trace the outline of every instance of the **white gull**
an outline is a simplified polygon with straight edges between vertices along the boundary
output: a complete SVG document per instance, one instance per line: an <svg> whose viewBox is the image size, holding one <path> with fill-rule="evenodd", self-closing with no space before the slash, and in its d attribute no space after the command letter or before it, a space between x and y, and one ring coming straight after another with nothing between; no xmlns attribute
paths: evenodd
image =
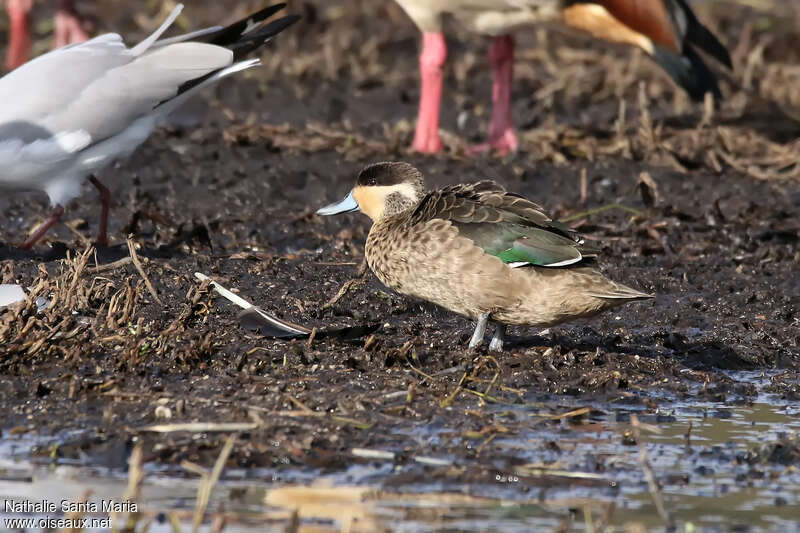
<svg viewBox="0 0 800 533"><path fill-rule="evenodd" d="M119 34L105 34L79 44L70 45L45 54L25 64L0 79L0 191L39 190L47 194L54 209L51 216L20 247L29 248L63 215L65 205L80 194L81 185L87 178L99 189L102 207L98 244L107 245L106 231L110 194L94 175L115 160L128 155L149 136L159 121L199 90L233 73L258 65L259 59L240 60L300 18L290 15L265 24L266 19L283 8L284 4L271 6L227 27L214 27L173 38L158 40L184 8L180 3L155 32L133 48L127 48Z"/></svg>

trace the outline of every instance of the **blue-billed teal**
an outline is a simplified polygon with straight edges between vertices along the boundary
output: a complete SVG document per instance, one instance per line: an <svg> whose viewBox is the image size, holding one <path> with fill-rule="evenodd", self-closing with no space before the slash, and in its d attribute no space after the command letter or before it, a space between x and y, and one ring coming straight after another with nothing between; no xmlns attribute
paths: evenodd
<svg viewBox="0 0 800 533"><path fill-rule="evenodd" d="M586 245L576 232L549 217L540 206L489 181L449 186L425 193L423 175L411 165L401 162L384 162L371 165L361 171L354 187L344 200L318 210L318 214L329 215L360 210L374 221L366 241L365 254L370 268L383 283L400 293L429 301L477 321L477 325L469 345L471 349L482 343L488 320L497 322L496 332L489 346L490 350L502 350L506 324L548 326L587 316L630 301L648 299L652 296L610 280L591 266L598 252Z"/></svg>

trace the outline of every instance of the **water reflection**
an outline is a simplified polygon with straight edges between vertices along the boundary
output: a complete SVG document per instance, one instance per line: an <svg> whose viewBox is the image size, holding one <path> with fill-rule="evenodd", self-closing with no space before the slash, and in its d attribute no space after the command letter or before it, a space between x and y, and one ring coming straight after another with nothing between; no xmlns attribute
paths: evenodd
<svg viewBox="0 0 800 533"><path fill-rule="evenodd" d="M600 530L604 527L647 530L663 528L642 471L638 447L625 439L632 413L637 413L642 423L657 428L659 432L641 432L648 458L661 485L665 506L679 525L679 530L722 531L747 527L770 531L800 531L800 467L784 462L775 443L797 443L800 407L765 396L750 404L661 401L658 413L644 413L641 407L612 404L594 406L581 418L545 419L526 407L497 407L498 421L515 409L519 426L513 434L498 436L492 444L504 457L478 457L472 462L443 457L397 463L391 454L377 454L373 460L354 456L351 468L340 472L297 470L228 470L214 492L208 508L212 517L224 509L227 531L283 531L295 520L300 531L425 531L438 530L467 531ZM26 435L6 436L0 442L0 499L75 499L90 490L93 498L120 497L126 488L124 473L90 466L36 466L26 454L38 439ZM141 520L151 522L150 531L171 531L169 516L189 527L199 482L150 467L140 497ZM443 426L421 424L397 429L423 445L430 439L453 438ZM736 379L753 379L744 373Z"/></svg>

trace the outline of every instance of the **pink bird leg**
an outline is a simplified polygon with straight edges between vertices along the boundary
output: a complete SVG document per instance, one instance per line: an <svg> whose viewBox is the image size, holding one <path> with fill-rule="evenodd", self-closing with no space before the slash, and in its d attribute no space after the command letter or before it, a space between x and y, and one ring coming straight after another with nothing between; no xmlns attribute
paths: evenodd
<svg viewBox="0 0 800 533"><path fill-rule="evenodd" d="M10 21L10 33L9 44L6 59L6 67L11 70L20 66L30 59L31 40L30 25L30 15L33 5L33 0L7 0L6 7ZM87 40L89 36L83 27L83 22L74 6L74 0L59 0L59 7L54 22L54 48Z"/></svg>
<svg viewBox="0 0 800 533"><path fill-rule="evenodd" d="M6 7L10 22L10 30L9 43L6 58L6 66L9 70L13 70L28 61L30 52L31 42L31 35L29 29L29 24L30 12L33 6L33 0L7 0Z"/></svg>
<svg viewBox="0 0 800 533"><path fill-rule="evenodd" d="M56 48L70 44L82 42L88 40L89 36L83 26L83 22L78 13L74 5L74 0L59 0L59 8L56 14L54 24L54 48Z"/></svg>
<svg viewBox="0 0 800 533"><path fill-rule="evenodd" d="M108 246L107 229L108 220L110 205L110 192L108 188L97 179L94 175L90 175L88 181L97 188L100 196L101 208L101 215L96 243L98 246ZM37 228L19 247L22 249L31 249L45 234L50 228L60 220L64 212L64 206L56 206L53 210L50 217Z"/></svg>
<svg viewBox="0 0 800 533"><path fill-rule="evenodd" d="M446 57L447 50L443 33L439 32L423 34L422 50L419 59L421 82L421 91L417 124L413 147L418 151L424 153L435 153L443 149L438 130L443 78L442 70Z"/></svg>
<svg viewBox="0 0 800 533"><path fill-rule="evenodd" d="M481 153L493 149L503 156L518 149L518 142L513 127L511 115L511 84L513 76L514 42L510 35L502 35L494 38L489 55L493 73L493 107L488 139L486 143L475 146L471 149L471 153Z"/></svg>

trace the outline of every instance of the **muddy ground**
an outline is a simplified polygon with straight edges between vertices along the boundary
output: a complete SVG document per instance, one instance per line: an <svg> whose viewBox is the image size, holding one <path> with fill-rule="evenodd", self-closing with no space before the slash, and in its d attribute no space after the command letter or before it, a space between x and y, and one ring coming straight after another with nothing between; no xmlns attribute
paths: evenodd
<svg viewBox="0 0 800 533"><path fill-rule="evenodd" d="M463 470L414 470L385 482L399 488L436 475L445 483L481 483L525 460L494 444L494 437L514 432L528 415L495 416L505 403L524 404L537 414L563 414L567 405L640 404L643 419L655 419L662 399L750 401L764 391L795 402L800 396L799 180L800 50L796 13L759 11L729 2L701 3L696 10L732 49L735 73L720 73L725 100L718 109L693 104L642 54L547 30L519 34L513 102L523 149L509 158L468 158L463 149L487 131L490 89L486 39L452 32L442 121L448 152L435 158L408 152L418 96L416 30L392 2L289 2L306 19L276 39L264 55L265 67L227 81L177 114L130 158L101 176L114 190L109 249L89 249L100 211L92 189L70 205L65 220L30 254L13 247L49 210L42 194L17 194L0 197L0 281L36 287L29 303L0 311L0 421L3 435L85 430L57 447L38 450L43 460L74 459L124 469L133 443L144 442L145 460L176 466L185 460L211 465L226 435L141 432L156 422L256 423L240 435L227 464L287 471L333 472L367 460L352 457L353 447L396 451L400 465L417 455L443 455L478 466ZM473 324L448 312L395 294L369 274L359 275L369 220L359 214L322 219L313 210L345 194L362 165L388 159L410 161L424 172L430 186L490 178L539 202L603 245L602 268L613 278L658 296L591 319L541 331L515 326L503 355L465 349ZM238 326L237 309L194 278L201 271L274 314L310 327L378 325L366 339L267 340ZM156 8L136 18L116 1L93 12L107 27L138 38L160 19ZM195 27L240 14L255 3L239 2L233 15L215 2L194 1L181 23ZM154 291L152 295L131 261L109 269L102 266L129 256L126 236L130 235ZM762 370L769 377L763 390L728 376L734 370ZM595 411L572 417L571 425L590 424ZM37 313L36 296L52 300L50 308ZM398 427L436 428L438 432L397 432ZM559 455L556 441L536 445ZM332 302L344 283L352 279L349 290ZM639 185L644 172L657 187ZM586 467L603 472L603 458Z"/></svg>

